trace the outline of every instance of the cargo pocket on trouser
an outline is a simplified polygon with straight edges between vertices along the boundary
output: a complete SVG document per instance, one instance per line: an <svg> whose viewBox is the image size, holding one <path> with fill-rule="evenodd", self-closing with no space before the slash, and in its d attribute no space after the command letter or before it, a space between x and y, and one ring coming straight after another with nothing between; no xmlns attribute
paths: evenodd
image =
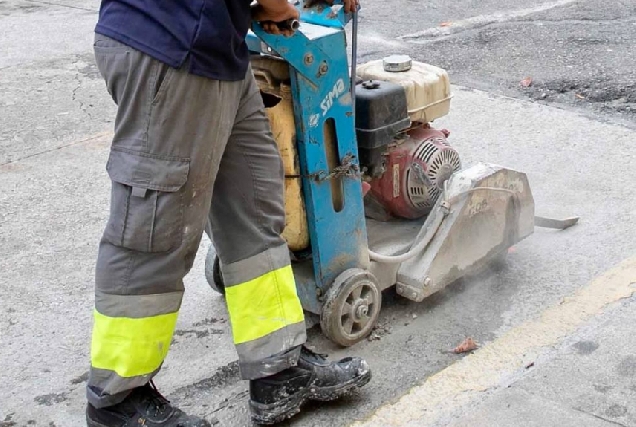
<svg viewBox="0 0 636 427"><path fill-rule="evenodd" d="M112 181L111 207L110 216L104 234L104 240L114 245L132 250L144 252L166 252L177 248L182 243L184 208L182 188L187 181L189 169L189 159L175 158L160 156L118 148L112 148L107 165L107 170Z"/></svg>

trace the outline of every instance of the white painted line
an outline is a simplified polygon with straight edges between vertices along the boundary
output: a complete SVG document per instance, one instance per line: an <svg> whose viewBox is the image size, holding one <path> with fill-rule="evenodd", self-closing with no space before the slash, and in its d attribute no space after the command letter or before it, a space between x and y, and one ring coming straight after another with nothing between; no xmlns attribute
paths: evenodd
<svg viewBox="0 0 636 427"><path fill-rule="evenodd" d="M409 41L414 39L442 37L451 35L460 31L464 31L468 29L476 28L495 23L505 22L525 17L534 14L570 4L575 3L580 0L560 0L546 3L535 7L503 12L499 12L489 15L481 15L462 20L448 23L450 26L430 28L398 37L398 39Z"/></svg>
<svg viewBox="0 0 636 427"><path fill-rule="evenodd" d="M548 347L556 345L574 332L586 322L603 311L605 307L621 299L631 297L636 291L636 256L625 261L602 275L570 297L566 297L558 304L544 311L538 320L529 321L509 331L499 338L433 376L429 377L423 384L414 388L396 402L382 407L366 420L355 423L354 427L380 427L414 425L419 426L431 425L442 416L470 402L482 392L499 386L512 376L524 370L525 366Z"/></svg>
<svg viewBox="0 0 636 427"><path fill-rule="evenodd" d="M387 38L379 34L371 32L365 31L358 36L363 43L367 43L371 46L375 46L380 45L393 48L402 47L405 45L405 42Z"/></svg>

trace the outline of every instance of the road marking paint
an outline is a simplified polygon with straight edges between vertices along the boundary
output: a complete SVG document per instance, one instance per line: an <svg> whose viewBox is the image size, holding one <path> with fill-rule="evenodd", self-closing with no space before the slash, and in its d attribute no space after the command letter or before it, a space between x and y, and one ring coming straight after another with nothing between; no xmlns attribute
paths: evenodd
<svg viewBox="0 0 636 427"><path fill-rule="evenodd" d="M633 295L636 291L636 256L624 261L595 279L588 285L576 292L573 296L564 298L560 303L544 311L538 320L529 321L507 332L499 338L429 378L421 385L415 387L394 403L383 406L367 419L352 424L356 427L402 426L411 423L418 426L429 425L442 415L469 402L481 392L497 387L507 378L521 370L547 347L556 345L593 317L599 314L610 304Z"/></svg>
<svg viewBox="0 0 636 427"><path fill-rule="evenodd" d="M559 0L542 4L536 7L520 9L512 11L500 12L488 15L481 15L450 23L448 26L431 28L397 37L398 39L417 42L413 39L427 38L428 39L452 35L458 32L470 29L481 27L495 23L500 23L510 21L570 4L580 0Z"/></svg>

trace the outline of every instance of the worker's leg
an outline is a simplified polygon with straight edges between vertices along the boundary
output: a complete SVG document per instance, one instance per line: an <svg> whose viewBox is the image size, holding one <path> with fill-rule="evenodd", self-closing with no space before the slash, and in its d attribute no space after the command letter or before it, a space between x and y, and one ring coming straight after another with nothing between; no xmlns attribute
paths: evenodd
<svg viewBox="0 0 636 427"><path fill-rule="evenodd" d="M247 82L239 113L224 154L216 181L210 213L210 223L216 249L220 258L234 340L238 354L241 374L244 379L253 379L272 375L296 364L300 350L299 346L305 342L306 335L302 308L298 299L287 246L281 235L285 225L284 194L284 175L280 155L272 135L259 91L251 77Z"/></svg>
<svg viewBox="0 0 636 427"><path fill-rule="evenodd" d="M255 82L249 78L246 94L221 163L215 186L210 216L210 227L220 260L229 311L242 377L250 380L250 408L254 422L266 424L279 422L297 413L305 400L310 399L323 401L336 399L369 382L371 374L366 362L359 358L350 357L332 363L302 346L306 338L302 308L298 298L287 246L281 235L285 225L284 208L284 175L281 161Z"/></svg>
<svg viewBox="0 0 636 427"><path fill-rule="evenodd" d="M222 82L191 75L182 70L174 70L143 54L107 38L97 36L95 48L98 66L118 107L114 137L107 168L112 184L110 216L100 245L96 271L94 326L91 350L92 365L87 390L88 401L96 408L111 407L126 398L134 388L147 384L160 368L169 348L184 290L182 280L192 265L209 211L214 180L225 145L230 135L245 82Z"/></svg>

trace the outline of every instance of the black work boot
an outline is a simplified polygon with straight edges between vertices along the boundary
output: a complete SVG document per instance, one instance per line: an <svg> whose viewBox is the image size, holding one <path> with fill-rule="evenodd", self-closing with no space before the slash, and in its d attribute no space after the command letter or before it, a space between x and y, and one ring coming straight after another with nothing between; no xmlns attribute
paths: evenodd
<svg viewBox="0 0 636 427"><path fill-rule="evenodd" d="M159 393L153 383L135 389L120 403L109 407L98 409L90 404L87 405L86 417L88 427L130 427L134 426L155 427L211 427L208 422L198 417L186 415L184 412L173 406Z"/></svg>
<svg viewBox="0 0 636 427"><path fill-rule="evenodd" d="M253 421L258 424L276 424L297 414L302 406L307 400L330 401L340 398L367 384L371 378L371 372L366 362L359 358L346 358L336 362L328 362L325 356L317 354L303 346L297 366L285 370L273 376L250 381L250 406Z"/></svg>

